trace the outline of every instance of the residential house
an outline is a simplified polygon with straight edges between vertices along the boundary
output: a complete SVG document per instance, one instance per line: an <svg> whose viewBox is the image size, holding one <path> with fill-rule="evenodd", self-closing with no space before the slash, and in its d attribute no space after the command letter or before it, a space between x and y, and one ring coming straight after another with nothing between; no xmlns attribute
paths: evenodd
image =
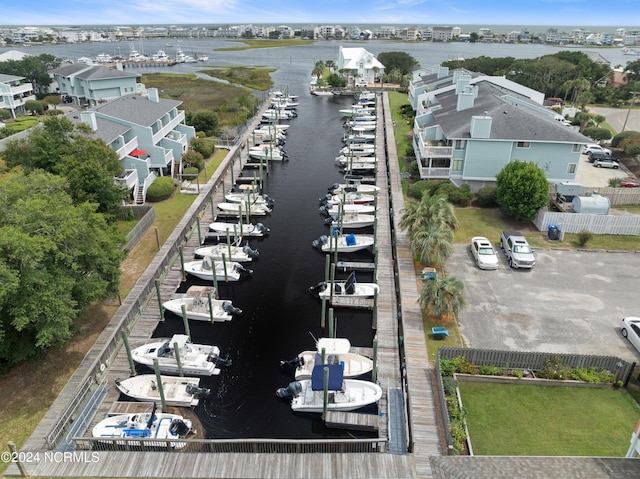
<svg viewBox="0 0 640 479"><path fill-rule="evenodd" d="M452 40L453 36L453 31L452 27L444 26L433 26L432 41L438 41L447 42Z"/></svg>
<svg viewBox="0 0 640 479"><path fill-rule="evenodd" d="M347 70L352 72L354 82L363 83L374 83L377 76L384 73L385 69L384 65L376 59L374 55L363 48L345 48L340 45L337 67L338 71Z"/></svg>
<svg viewBox="0 0 640 479"><path fill-rule="evenodd" d="M468 184L476 191L484 185L495 184L495 178L505 165L514 160L532 161L543 169L550 183L575 180L577 170L583 145L592 141L559 120L561 116L543 106L544 94L518 84L503 77L495 77L459 70L448 74L440 68L433 78L423 78L424 92L411 99L417 105L413 133L414 149L421 179L448 179L456 185Z"/></svg>
<svg viewBox="0 0 640 479"><path fill-rule="evenodd" d="M99 103L132 93L141 93L145 86L138 83L139 75L122 69L76 63L62 66L51 72L58 86L60 94L71 99L74 104L94 106Z"/></svg>
<svg viewBox="0 0 640 479"><path fill-rule="evenodd" d="M195 129L185 124L185 112L178 109L182 102L174 100L161 99L156 88L150 88L143 94L132 94L113 99L103 104L96 105L89 109L68 114L67 116L74 124L85 123L90 127L93 137L101 139L118 154L123 168L123 173L114 180L131 190L130 200L138 204L144 204L148 187L160 176L176 176L183 171L182 156L187 150L191 140L195 135Z"/></svg>
<svg viewBox="0 0 640 479"><path fill-rule="evenodd" d="M36 99L33 85L23 77L11 75L0 74L0 109L8 110L13 118L19 115L26 113L25 102Z"/></svg>

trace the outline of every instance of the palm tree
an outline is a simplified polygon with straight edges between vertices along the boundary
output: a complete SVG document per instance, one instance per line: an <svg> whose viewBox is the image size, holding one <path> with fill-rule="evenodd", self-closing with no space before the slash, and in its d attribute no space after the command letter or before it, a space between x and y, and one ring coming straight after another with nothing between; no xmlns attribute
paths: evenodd
<svg viewBox="0 0 640 479"><path fill-rule="evenodd" d="M315 63L314 68L312 71L312 75L319 79L323 76L325 65L324 61L319 61Z"/></svg>
<svg viewBox="0 0 640 479"><path fill-rule="evenodd" d="M443 264L446 259L451 256L452 252L453 232L448 227L444 227L435 223L429 223L416 232L411 241L411 246L414 253L420 262L430 264Z"/></svg>
<svg viewBox="0 0 640 479"><path fill-rule="evenodd" d="M409 199L399 224L401 228L408 231L410 237L412 237L424 226L428 224L434 224L446 227L454 231L457 229L458 224L453 207L444 195L431 195L425 191L419 201L414 199Z"/></svg>
<svg viewBox="0 0 640 479"><path fill-rule="evenodd" d="M466 301L463 282L455 277L445 276L438 276L436 279L425 281L418 300L421 307L428 311L433 316L437 318L457 318L466 305Z"/></svg>

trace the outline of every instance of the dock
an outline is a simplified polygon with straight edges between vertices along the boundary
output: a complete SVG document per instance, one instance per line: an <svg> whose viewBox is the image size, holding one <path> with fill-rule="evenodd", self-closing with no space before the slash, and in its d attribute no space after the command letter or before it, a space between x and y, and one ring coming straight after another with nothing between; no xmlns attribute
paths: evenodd
<svg viewBox="0 0 640 479"><path fill-rule="evenodd" d="M377 431L378 427L379 419L377 415L354 412L345 412L327 411L324 422L326 426L331 428L348 429L368 431Z"/></svg>

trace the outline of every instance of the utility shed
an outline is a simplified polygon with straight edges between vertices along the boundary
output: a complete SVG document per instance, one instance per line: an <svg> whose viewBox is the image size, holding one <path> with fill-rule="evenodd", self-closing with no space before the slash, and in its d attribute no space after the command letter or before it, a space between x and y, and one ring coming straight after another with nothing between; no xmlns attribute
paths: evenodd
<svg viewBox="0 0 640 479"><path fill-rule="evenodd" d="M608 198L597 194L593 194L590 196L577 196L572 199L572 208L575 213L608 215L610 208L610 202Z"/></svg>

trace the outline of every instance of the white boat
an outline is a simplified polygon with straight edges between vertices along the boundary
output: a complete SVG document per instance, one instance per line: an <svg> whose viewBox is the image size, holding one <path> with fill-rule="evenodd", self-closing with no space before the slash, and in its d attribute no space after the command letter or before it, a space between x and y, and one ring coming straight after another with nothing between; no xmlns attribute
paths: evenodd
<svg viewBox="0 0 640 479"><path fill-rule="evenodd" d="M170 62L171 58L166 54L164 50L157 50L159 51L152 55L151 60L155 62Z"/></svg>
<svg viewBox="0 0 640 479"><path fill-rule="evenodd" d="M351 352L351 346L350 341L346 338L319 338L317 342L315 351L302 351L295 360L297 366L295 370L295 379L298 381L311 378L313 369L315 365L324 364L333 364L341 366L345 378L354 378L371 372L373 368L373 359ZM324 362L322 359L324 353Z"/></svg>
<svg viewBox="0 0 640 479"><path fill-rule="evenodd" d="M93 60L95 63L104 64L108 64L113 62L114 60L111 55L105 53L101 53L96 56Z"/></svg>
<svg viewBox="0 0 640 479"><path fill-rule="evenodd" d="M340 194L343 192L350 192L354 191L359 193L368 194L376 194L381 190L379 186L362 183L363 177L359 175L347 175L345 178L345 183L335 183L329 188L329 192L336 194Z"/></svg>
<svg viewBox="0 0 640 479"><path fill-rule="evenodd" d="M330 206L328 205L320 207L320 211L328 216L337 217L340 213L347 214L353 213L370 214L375 214L376 207L372 205L362 204L344 204L340 205L334 205Z"/></svg>
<svg viewBox="0 0 640 479"><path fill-rule="evenodd" d="M348 144L372 144L376 139L376 135L373 133L356 133L352 134L344 135L343 141Z"/></svg>
<svg viewBox="0 0 640 479"><path fill-rule="evenodd" d="M377 402L382 396L382 388L375 383L367 381L354 379L345 379L340 365L319 365L314 367L311 378L294 382L298 385L290 385L287 389L292 388L294 392L291 402L291 407L294 412L305 412L322 413L324 408L325 388L325 367L328 372L326 410L331 411L352 411ZM280 397L287 397L281 395L279 390L276 394Z"/></svg>
<svg viewBox="0 0 640 479"><path fill-rule="evenodd" d="M370 156L375 155L376 149L375 145L371 144L351 144L340 149L340 153L348 157L351 156Z"/></svg>
<svg viewBox="0 0 640 479"><path fill-rule="evenodd" d="M295 117L291 110L277 109L270 108L265 110L262 114L263 118L271 120L289 120Z"/></svg>
<svg viewBox="0 0 640 479"><path fill-rule="evenodd" d="M265 147L259 146L254 146L249 149L248 153L249 157L258 160L284 161L288 159L288 155L277 146L269 146Z"/></svg>
<svg viewBox="0 0 640 479"><path fill-rule="evenodd" d="M213 288L206 288L199 286L192 286L187 292L162 303L163 308L178 316L182 317L182 307L184 306L187 319L194 320L223 322L232 320L234 316L242 313L241 309L234 306L231 300L225 300L215 299ZM209 300L209 292L211 295L211 300ZM208 306L211 302L211 308Z"/></svg>
<svg viewBox="0 0 640 479"><path fill-rule="evenodd" d="M335 160L341 167L347 166L351 163L378 163L378 157L374 156L361 155L359 156L348 156L343 154L336 157Z"/></svg>
<svg viewBox="0 0 640 479"><path fill-rule="evenodd" d="M203 280L211 282L214 278L214 272L217 281L238 281L245 276L252 274L252 271L243 267L240 263L232 261L214 261L209 257L205 257L201 260L197 260L185 263L184 268L185 272Z"/></svg>
<svg viewBox="0 0 640 479"><path fill-rule="evenodd" d="M179 47L176 52L176 56L175 61L178 63L194 63L198 61L193 57L189 55L184 54L184 53Z"/></svg>
<svg viewBox="0 0 640 479"><path fill-rule="evenodd" d="M331 90L319 89L313 89L312 91L311 89L311 94L315 96L334 96L334 94Z"/></svg>
<svg viewBox="0 0 640 479"><path fill-rule="evenodd" d="M209 60L209 57L206 55L201 55L196 58L198 62L204 62Z"/></svg>
<svg viewBox="0 0 640 479"><path fill-rule="evenodd" d="M374 202L376 198L374 195L357 192L351 192L343 191L342 193L333 195L329 194L321 200L325 204L329 205L352 204L369 204Z"/></svg>
<svg viewBox="0 0 640 479"><path fill-rule="evenodd" d="M210 257L214 260L222 261L223 257L227 260L238 262L249 262L258 257L259 253L256 249L252 249L247 243L245 246L240 246L236 244L224 243L218 243L218 244L207 246L203 246L195 249L195 255L201 257Z"/></svg>
<svg viewBox="0 0 640 479"><path fill-rule="evenodd" d="M352 161L344 164L340 164L340 168L344 169L350 173L357 172L374 172L378 165L374 162L364 161Z"/></svg>
<svg viewBox="0 0 640 479"><path fill-rule="evenodd" d="M375 221L375 215L367 214L352 213L348 214L344 214L338 218L329 217L325 223L333 227L341 227L345 229L353 229L369 227L374 225Z"/></svg>
<svg viewBox="0 0 640 479"><path fill-rule="evenodd" d="M191 421L179 415L166 413L156 413L156 404L154 403L152 412L146 413L141 413L117 415L108 417L99 422L92 430L92 437L97 438L115 438L140 439L140 441L117 441L116 444L124 446L149 446L163 448L167 448L167 443L159 441L167 439L177 439L184 438L193 432ZM179 449L185 446L186 442L170 442L171 448Z"/></svg>
<svg viewBox="0 0 640 479"><path fill-rule="evenodd" d="M263 216L271 213L271 208L266 205L258 204L235 203L231 202L223 202L216 205L219 210L226 214L238 216L242 215Z"/></svg>
<svg viewBox="0 0 640 479"><path fill-rule="evenodd" d="M143 345L132 350L132 357L134 361L153 369L154 365L154 359L158 361L159 372L169 374L178 374L179 370L175 347L177 343L183 374L209 376L219 374L220 370L216 365L227 363L220 356L220 349L216 346L191 343L187 335L181 334L175 334L171 339L158 339L150 343Z"/></svg>
<svg viewBox="0 0 640 479"><path fill-rule="evenodd" d="M268 195L250 191L240 191L236 192L230 192L225 195L225 200L229 202L235 203L252 204L258 204L265 205L271 207L275 204L275 200Z"/></svg>
<svg viewBox="0 0 640 479"><path fill-rule="evenodd" d="M353 271L345 281L326 282L324 281L317 284L309 288L310 292L318 295L322 299L329 299L331 295L331 289L333 289L333 295L336 296L343 295L355 298L369 298L374 297L380 289L376 283L360 283L356 281L355 274Z"/></svg>
<svg viewBox="0 0 640 479"><path fill-rule="evenodd" d="M200 378L196 377L160 376L161 384L166 406L186 407L197 406L201 399L205 398L210 394L210 390L206 388L200 387ZM116 379L115 383L118 390L130 398L139 401L146 402L160 401L160 388L155 374L141 374L122 380Z"/></svg>
<svg viewBox="0 0 640 479"><path fill-rule="evenodd" d="M323 235L312 242L313 247L325 253L336 251L345 253L350 252L354 252L372 248L374 244L375 240L374 236L369 234L357 234L352 233L339 235L332 234L331 236Z"/></svg>
<svg viewBox="0 0 640 479"><path fill-rule="evenodd" d="M262 223L236 223L214 222L209 224L209 230L213 236L225 236L229 235L231 237L241 236L248 237L261 237L268 236L271 230Z"/></svg>

